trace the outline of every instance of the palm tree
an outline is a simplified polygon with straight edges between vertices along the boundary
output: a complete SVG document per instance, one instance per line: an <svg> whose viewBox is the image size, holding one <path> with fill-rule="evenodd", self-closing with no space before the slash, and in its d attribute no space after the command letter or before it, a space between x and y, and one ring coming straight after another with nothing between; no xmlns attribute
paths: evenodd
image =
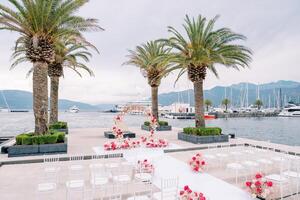
<svg viewBox="0 0 300 200"><path fill-rule="evenodd" d="M50 78L51 85L50 88L50 118L49 122L52 124L58 121L58 100L59 80L63 75L63 69L67 67L73 70L81 77L81 73L77 69L82 69L88 72L92 76L94 75L92 71L84 64L79 61L80 57L84 62L89 62L89 58L93 55L88 51L87 45L73 43L74 41L65 40L62 45L57 45L57 48L55 50L55 61L48 66L48 75Z"/></svg>
<svg viewBox="0 0 300 200"><path fill-rule="evenodd" d="M55 55L54 44L62 37L76 37L77 41L84 40L84 38L80 32L92 30L98 30L102 29L97 24L97 20L93 19L87 19L74 15L77 10L85 4L89 0L79 0L75 1L65 0L33 0L35 1L22 0L18 1L14 0L8 0L12 5L10 8L0 4L0 30L4 29L18 33L20 35L16 42L16 48L13 57L15 61L12 67L22 62L28 61L33 63L33 106L35 121L35 134L43 134L47 132L48 114L48 82L47 78L48 64L55 62Z"/></svg>
<svg viewBox="0 0 300 200"><path fill-rule="evenodd" d="M210 106L211 108L212 104L212 101L208 99L207 98L204 102L204 103L206 107L206 111L208 112Z"/></svg>
<svg viewBox="0 0 300 200"><path fill-rule="evenodd" d="M263 102L259 99L257 99L254 104L254 105L258 106L257 107L259 111L263 105Z"/></svg>
<svg viewBox="0 0 300 200"><path fill-rule="evenodd" d="M170 52L170 48L166 48L161 42L157 41L150 41L143 45L137 46L135 50L129 50L128 61L123 64L134 65L140 69L144 77L148 79L148 83L151 88L152 112L158 121L158 88L161 82L161 79L167 75L171 70L170 58L169 54Z"/></svg>
<svg viewBox="0 0 300 200"><path fill-rule="evenodd" d="M226 98L222 100L222 105L226 106L225 107L225 112L227 112L228 108L228 107L230 104L231 103L229 99Z"/></svg>
<svg viewBox="0 0 300 200"><path fill-rule="evenodd" d="M203 83L206 77L207 71L208 70L215 74L218 77L216 65L223 65L229 68L239 69L239 67L247 67L251 59L251 51L247 48L241 45L235 44L234 42L246 39L243 35L234 33L230 29L226 28L214 29L214 25L219 16L209 20L199 15L197 19L190 19L187 15L183 26L187 37L183 35L173 27L168 27L169 32L172 34L171 38L161 40L174 49L176 58L175 63L178 65L173 69L181 69L179 73L178 78L186 72L187 72L189 80L193 82L194 87L195 109L195 113L196 127L205 127L203 99Z"/></svg>

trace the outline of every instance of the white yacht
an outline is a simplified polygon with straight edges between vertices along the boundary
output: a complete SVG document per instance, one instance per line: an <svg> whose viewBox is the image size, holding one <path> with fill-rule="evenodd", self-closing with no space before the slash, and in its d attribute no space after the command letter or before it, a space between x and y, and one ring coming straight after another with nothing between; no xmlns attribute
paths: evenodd
<svg viewBox="0 0 300 200"><path fill-rule="evenodd" d="M69 112L74 113L78 113L80 109L76 106L75 105L69 108Z"/></svg>
<svg viewBox="0 0 300 200"><path fill-rule="evenodd" d="M285 106L285 108L280 112L278 116L289 117L300 117L300 106L298 105L292 104L288 104L290 105Z"/></svg>

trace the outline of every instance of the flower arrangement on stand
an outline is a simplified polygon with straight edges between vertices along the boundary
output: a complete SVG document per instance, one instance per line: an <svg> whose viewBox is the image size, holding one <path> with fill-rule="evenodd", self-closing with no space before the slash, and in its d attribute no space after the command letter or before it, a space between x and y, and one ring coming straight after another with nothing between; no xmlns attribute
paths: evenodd
<svg viewBox="0 0 300 200"><path fill-rule="evenodd" d="M206 200L206 197L202 194L204 193L199 192L195 192L190 189L188 185L184 186L183 190L180 191L179 195L179 199L182 200Z"/></svg>
<svg viewBox="0 0 300 200"><path fill-rule="evenodd" d="M140 141L135 141L128 138L124 138L123 131L119 128L117 126L118 122L121 122L123 118L123 115L118 115L114 118L115 126L113 126L112 130L115 136L116 140L111 142L108 142L104 144L104 150L111 150L124 149L128 149L135 148L140 146Z"/></svg>
<svg viewBox="0 0 300 200"><path fill-rule="evenodd" d="M145 173L152 173L150 174L154 173L154 168L153 164L146 159L142 160L138 160L137 165L137 171Z"/></svg>
<svg viewBox="0 0 300 200"><path fill-rule="evenodd" d="M272 181L268 181L265 179L261 173L257 173L252 181L246 181L246 183L245 184L248 190L252 195L253 198L258 198L265 199L270 195L272 191L273 183Z"/></svg>
<svg viewBox="0 0 300 200"><path fill-rule="evenodd" d="M150 111L148 114L148 115L150 118L150 135L147 137L141 137L141 142L144 143L147 148L160 148L167 147L169 144L167 140L158 138L159 139L155 138L155 131L158 125L157 119L155 117Z"/></svg>
<svg viewBox="0 0 300 200"><path fill-rule="evenodd" d="M192 170L195 172L202 172L204 169L204 165L205 167L206 163L202 157L203 156L199 153L197 153L197 154L193 156L189 162L189 166L190 165Z"/></svg>

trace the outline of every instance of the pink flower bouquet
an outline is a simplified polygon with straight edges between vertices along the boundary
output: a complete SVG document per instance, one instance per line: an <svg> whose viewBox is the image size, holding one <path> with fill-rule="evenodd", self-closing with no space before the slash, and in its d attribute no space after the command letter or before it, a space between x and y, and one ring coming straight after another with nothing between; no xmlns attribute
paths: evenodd
<svg viewBox="0 0 300 200"><path fill-rule="evenodd" d="M179 195L179 199L182 200L206 200L206 197L202 194L204 193L198 192L194 192L188 187L190 186L185 185L187 186L184 186L183 190L180 191Z"/></svg>
<svg viewBox="0 0 300 200"><path fill-rule="evenodd" d="M189 162L189 166L190 165L192 170L195 172L202 172L204 169L204 165L205 167L206 163L203 159L201 154L199 153L197 153L197 154L193 156Z"/></svg>
<svg viewBox="0 0 300 200"><path fill-rule="evenodd" d="M252 181L247 181L245 184L248 190L252 195L253 198L257 198L258 197L266 199L271 193L271 189L273 185L273 182L269 181L266 180L261 173L257 173Z"/></svg>
<svg viewBox="0 0 300 200"><path fill-rule="evenodd" d="M141 161L140 159L137 164L137 169L139 172L148 173L152 173L154 172L154 168L153 164L148 161L149 160L145 159Z"/></svg>

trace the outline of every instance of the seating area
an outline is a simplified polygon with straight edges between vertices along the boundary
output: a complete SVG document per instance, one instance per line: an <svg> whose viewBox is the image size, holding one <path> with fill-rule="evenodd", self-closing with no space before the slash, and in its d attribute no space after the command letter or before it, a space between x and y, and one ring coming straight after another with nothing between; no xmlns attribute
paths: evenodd
<svg viewBox="0 0 300 200"><path fill-rule="evenodd" d="M135 197L144 197L141 199L152 199L153 192L158 190L152 183L152 174L142 170L137 164L124 161L123 159L104 159L105 156L93 155L91 160L85 161L81 155L70 156L69 161L59 161L59 156L45 156L39 183L37 185L37 199L60 199L57 195L56 189L59 187L65 189L66 199L72 200L77 199L138 199Z"/></svg>
<svg viewBox="0 0 300 200"><path fill-rule="evenodd" d="M245 182L253 179L257 172L262 172L265 178L269 178L273 183L271 199L299 200L299 196L285 196L299 192L299 156L292 156L285 152L278 152L278 149L283 150L289 148L270 143L253 141L242 139L233 139L226 143L196 145L176 140L176 128L172 131L163 133L163 137L168 139L170 145L166 148L149 148L142 146L135 148L123 149L112 151L105 151L103 144L108 141L100 132L106 129L93 129L74 131L69 136L69 144L68 154L39 156L27 158L27 164L20 163L21 158L14 158L13 161L19 164L6 164L1 167L0 174L1 181L0 185L1 199L53 199L57 200L72 199L131 199L177 199L183 188L187 185L194 191L201 193L209 200L218 200L230 195L230 200L252 200L251 196L246 189ZM192 170L189 162L196 153L201 153L201 157L206 163L200 173ZM145 161L154 166L146 169L141 167L138 161ZM137 132L138 128L130 128L138 133L138 137L147 136L148 132ZM244 145L254 143L259 147ZM298 152L296 148L291 148L291 152ZM36 163L29 163L31 159L35 159ZM170 188L164 186L169 184Z"/></svg>
<svg viewBox="0 0 300 200"><path fill-rule="evenodd" d="M299 191L300 179L300 157L288 154L288 152L277 152L274 150L251 147L252 146L242 146L232 147L224 146L210 145L207 150L173 153L172 156L183 161L187 162L189 157L197 152L201 152L206 163L205 168L205 172L223 180L231 184L233 184L245 190L245 184L247 180L252 180L256 173L262 173L265 177L265 179L273 182L274 186L271 198L278 199L300 199Z"/></svg>

